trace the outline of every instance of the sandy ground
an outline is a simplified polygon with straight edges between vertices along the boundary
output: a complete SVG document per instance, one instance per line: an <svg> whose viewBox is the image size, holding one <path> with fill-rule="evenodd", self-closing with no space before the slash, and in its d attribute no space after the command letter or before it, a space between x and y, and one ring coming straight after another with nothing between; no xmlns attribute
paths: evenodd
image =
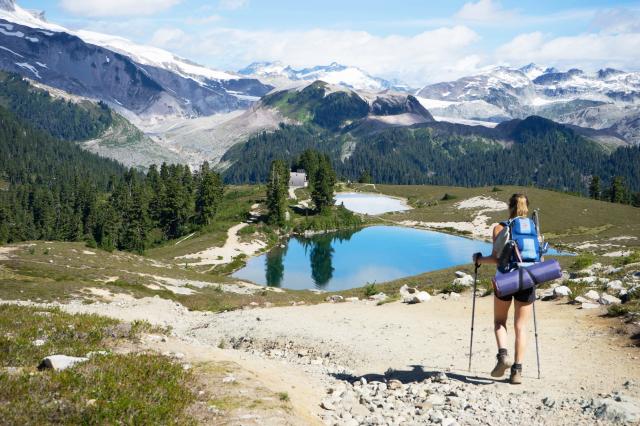
<svg viewBox="0 0 640 426"><path fill-rule="evenodd" d="M176 343L188 357L209 357L213 359L231 360L256 374L257 378L277 391L287 391L299 416L308 420L316 418L324 391L335 379L330 370L265 356L265 348L276 348L283 344L317 353L328 353L330 362L349 373L349 377L379 378L389 369L397 370L418 381L437 371L448 371L453 379L476 382L481 386L489 386L494 392L507 394L515 388L505 383L488 380L496 352L492 329L492 297L478 299L472 373L467 372L471 303L471 295L464 295L458 299L442 300L437 296L427 303L415 305L396 303L377 306L371 302L356 302L235 311L221 314L191 312L174 302L158 298L132 300L125 298L107 303L83 304L78 302L62 306L66 311L101 314L129 321L142 318L154 324L172 327ZM537 302L542 380L536 379L535 349L531 332L531 342L524 365L525 384L516 389L544 396L569 396L592 397L619 389L627 380L640 383L640 348L632 347L628 337L617 334L615 328L621 326L619 320L601 318L599 310L584 310L558 302ZM240 340L251 342L243 351L217 348L221 341L231 342Z"/></svg>
<svg viewBox="0 0 640 426"><path fill-rule="evenodd" d="M487 240L491 239L493 227L497 224L494 223L488 224L489 218L485 213L496 211L505 211L508 207L506 203L494 199L490 197L479 196L464 200L456 204L455 207L460 210L476 210L476 217L470 222L430 222L408 221L399 222L404 226L417 227L421 227L435 230L447 228L454 229L458 231L470 233L471 237Z"/></svg>

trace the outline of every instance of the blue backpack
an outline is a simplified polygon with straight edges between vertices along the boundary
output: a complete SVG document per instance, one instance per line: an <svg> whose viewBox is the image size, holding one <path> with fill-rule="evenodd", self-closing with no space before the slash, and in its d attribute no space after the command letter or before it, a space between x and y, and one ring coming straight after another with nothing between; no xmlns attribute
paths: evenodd
<svg viewBox="0 0 640 426"><path fill-rule="evenodd" d="M506 240L504 247L498 254L498 269L502 272L508 272L515 269L524 264L530 264L540 262L543 254L540 244L537 227L532 219L519 217L505 222L501 222L502 225L506 234L503 238Z"/></svg>

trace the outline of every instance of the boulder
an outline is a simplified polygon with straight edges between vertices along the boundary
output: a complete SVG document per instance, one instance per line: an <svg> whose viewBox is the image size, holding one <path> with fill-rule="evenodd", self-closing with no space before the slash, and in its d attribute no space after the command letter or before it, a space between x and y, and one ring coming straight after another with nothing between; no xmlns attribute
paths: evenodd
<svg viewBox="0 0 640 426"><path fill-rule="evenodd" d="M393 390L401 389L403 386L402 382L398 381L400 380L391 379L393 380L389 380L389 381L387 384L388 389Z"/></svg>
<svg viewBox="0 0 640 426"><path fill-rule="evenodd" d="M596 291L595 290L591 290L582 296L586 297L585 298L590 300L594 302L598 302L600 298L600 294Z"/></svg>
<svg viewBox="0 0 640 426"><path fill-rule="evenodd" d="M326 302L335 303L341 302L344 301L344 297L339 295L330 295L332 296L328 296L325 300Z"/></svg>
<svg viewBox="0 0 640 426"><path fill-rule="evenodd" d="M596 309L600 307L600 305L599 304L586 302L587 303L582 303L581 308L584 309Z"/></svg>
<svg viewBox="0 0 640 426"><path fill-rule="evenodd" d="M77 364L88 361L90 358L82 357L75 357L63 355L51 355L51 356L44 358L38 366L39 370L49 369L53 369L59 371L65 370L74 366Z"/></svg>
<svg viewBox="0 0 640 426"><path fill-rule="evenodd" d="M400 294L401 298L404 303L413 304L418 303L425 302L429 301L431 297L430 294L424 291L419 291L415 288L407 287L409 286L405 285L400 288Z"/></svg>
<svg viewBox="0 0 640 426"><path fill-rule="evenodd" d="M470 287L473 286L474 280L473 276L468 275L463 276L465 277L461 277L454 279L453 284L453 285L457 285L466 287Z"/></svg>
<svg viewBox="0 0 640 426"><path fill-rule="evenodd" d="M574 300L575 303L583 304L581 303L590 303L590 301L584 297L580 296L576 297Z"/></svg>
<svg viewBox="0 0 640 426"><path fill-rule="evenodd" d="M470 275L462 271L456 271L455 274L457 278L464 278Z"/></svg>
<svg viewBox="0 0 640 426"><path fill-rule="evenodd" d="M553 291L555 297L566 297L572 294L572 292L570 288L566 286L562 285L561 286L555 287Z"/></svg>
<svg viewBox="0 0 640 426"><path fill-rule="evenodd" d="M615 281L610 281L606 286L607 290L609 290L615 292L619 292L624 289L624 286L622 281L618 280L613 280Z"/></svg>
<svg viewBox="0 0 640 426"><path fill-rule="evenodd" d="M369 300L380 302L385 301L388 297L385 293L381 292L377 294L369 297Z"/></svg>
<svg viewBox="0 0 640 426"><path fill-rule="evenodd" d="M607 294L603 294L599 300L599 304L605 305L620 304L621 302L622 301L618 298L614 296Z"/></svg>

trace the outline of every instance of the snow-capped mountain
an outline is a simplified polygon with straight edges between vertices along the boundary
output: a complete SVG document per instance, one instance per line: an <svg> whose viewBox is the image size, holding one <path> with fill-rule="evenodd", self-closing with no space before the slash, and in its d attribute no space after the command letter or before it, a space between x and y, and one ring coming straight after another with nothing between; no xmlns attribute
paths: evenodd
<svg viewBox="0 0 640 426"><path fill-rule="evenodd" d="M272 88L257 80L210 69L180 58L162 49L138 45L120 37L85 31L72 31L44 20L42 12L31 12L20 7L12 0L0 0L0 68L18 73L45 84L82 96L103 100L117 108L122 108L138 116L149 117L178 116L187 117L200 116L246 108Z"/></svg>
<svg viewBox="0 0 640 426"><path fill-rule="evenodd" d="M399 83L372 76L360 68L342 65L335 62L325 66L318 66L296 70L279 62L256 62L238 71L240 75L253 76L260 78L310 82L321 80L333 85L338 85L357 90L373 92L379 92L387 90L404 91L409 91L408 87Z"/></svg>
<svg viewBox="0 0 640 426"><path fill-rule="evenodd" d="M614 126L621 120L626 120L616 127L629 142L640 143L637 133L630 130L630 123L637 123L640 116L640 73L623 71L608 68L590 74L576 68L563 72L556 69L530 64L521 68L497 67L476 75L462 78L455 81L431 84L418 91L417 96L425 106L437 117L498 122L516 118L523 118L535 114L563 123L602 129Z"/></svg>

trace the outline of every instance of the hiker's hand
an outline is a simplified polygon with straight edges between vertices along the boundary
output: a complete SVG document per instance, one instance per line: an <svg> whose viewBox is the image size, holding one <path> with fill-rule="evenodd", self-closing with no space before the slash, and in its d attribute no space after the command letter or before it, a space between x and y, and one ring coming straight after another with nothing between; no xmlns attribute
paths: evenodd
<svg viewBox="0 0 640 426"><path fill-rule="evenodd" d="M475 266L479 267L480 265L479 261L482 257L482 253L478 252L479 253L474 253L472 257L473 261Z"/></svg>

